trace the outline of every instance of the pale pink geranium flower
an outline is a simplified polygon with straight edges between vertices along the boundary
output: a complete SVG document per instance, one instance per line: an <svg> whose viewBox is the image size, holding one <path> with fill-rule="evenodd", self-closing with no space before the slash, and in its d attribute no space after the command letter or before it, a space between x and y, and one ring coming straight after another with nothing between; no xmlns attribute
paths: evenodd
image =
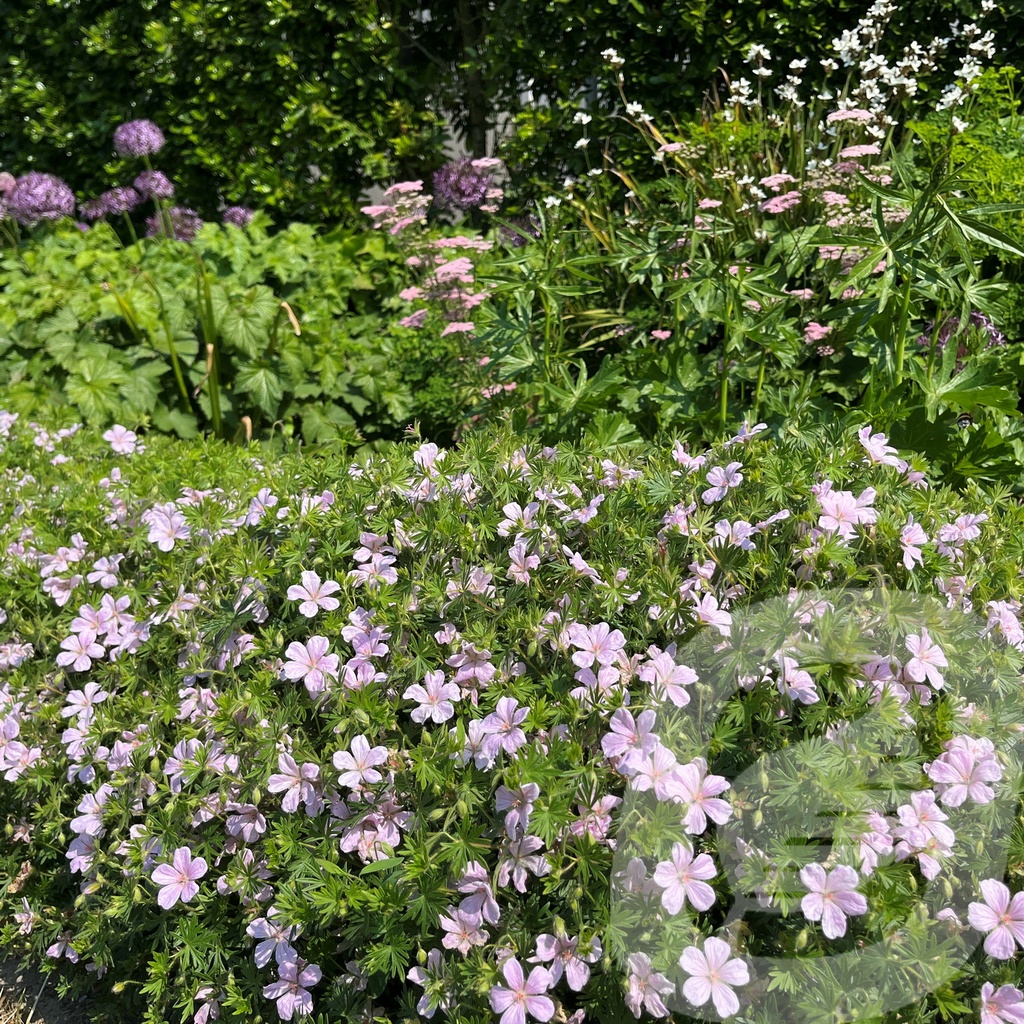
<svg viewBox="0 0 1024 1024"><path fill-rule="evenodd" d="M304 1016L311 1013L313 1008L312 996L308 990L319 982L322 976L321 968L314 964L305 965L300 971L298 962L286 962L278 965L279 980L264 987L263 994L265 998L276 1000L279 1017L283 1020L291 1020L294 1015Z"/></svg>
<svg viewBox="0 0 1024 1024"><path fill-rule="evenodd" d="M554 935L546 933L538 936L535 956L529 959L534 963L551 963L549 970L552 986L558 983L564 973L570 989L577 992L582 991L589 981L591 972L588 964L596 962L601 957L602 951L600 940L595 937L586 952L579 952L579 937L569 937L563 927L557 927Z"/></svg>
<svg viewBox="0 0 1024 1024"><path fill-rule="evenodd" d="M634 953L628 957L628 989L625 1002L636 1018L640 1018L644 1008L654 1017L665 1017L670 1014L661 997L673 993L675 986L663 974L654 971L649 957L643 953Z"/></svg>
<svg viewBox="0 0 1024 1024"><path fill-rule="evenodd" d="M696 909L701 911L708 910L715 902L715 892L706 880L716 877L717 869L711 857L703 853L695 858L692 850L680 842L672 846L671 860L658 863L653 876L654 880L662 890L661 899L665 910L674 915L679 913L687 901Z"/></svg>
<svg viewBox="0 0 1024 1024"><path fill-rule="evenodd" d="M276 919L280 917L279 909L271 905L266 917L257 918L248 924L245 934L259 940L254 950L254 960L257 967L264 968L273 957L278 964L296 961L297 953L290 941L300 932L298 926L289 926Z"/></svg>
<svg viewBox="0 0 1024 1024"><path fill-rule="evenodd" d="M103 440L107 441L115 453L128 455L134 453L136 446L137 436L134 432L119 424L116 424L102 435Z"/></svg>
<svg viewBox="0 0 1024 1024"><path fill-rule="evenodd" d="M355 736L350 746L351 752L341 751L335 753L332 760L335 767L340 770L339 785L354 789L375 784L382 780L382 776L375 767L386 763L388 759L387 747L379 746L371 748L365 736Z"/></svg>
<svg viewBox="0 0 1024 1024"><path fill-rule="evenodd" d="M208 867L207 862L201 857L193 858L191 850L187 847L181 847L174 852L171 865L162 864L156 867L151 876L153 881L161 887L158 896L158 905L165 910L171 909L179 899L183 903L188 902L197 894L199 888L197 881L207 873Z"/></svg>
<svg viewBox="0 0 1024 1024"><path fill-rule="evenodd" d="M733 462L724 467L713 467L708 473L706 479L711 486L703 492L702 499L705 504L711 504L723 499L731 488L737 487L743 480L743 475L738 471L742 469L742 462Z"/></svg>
<svg viewBox="0 0 1024 1024"><path fill-rule="evenodd" d="M547 1022L553 1017L555 1010L554 1002L546 994L551 987L552 981L549 971L541 967L534 968L527 979L519 961L514 957L509 957L502 966L501 970L508 987L496 985L490 989L490 1003L493 1010L501 1015L499 1024L526 1024L527 1014L538 1021Z"/></svg>
<svg viewBox="0 0 1024 1024"><path fill-rule="evenodd" d="M911 680L920 683L926 679L936 689L941 689L944 684L943 674L938 670L949 665L942 651L931 639L927 629L922 628L920 635L911 635L906 638L905 644L912 657L906 664L904 671Z"/></svg>
<svg viewBox="0 0 1024 1024"><path fill-rule="evenodd" d="M919 523L915 523L912 513L902 530L900 540L903 553L903 562L907 570L911 571L915 564L922 565L924 560L920 549L922 545L928 543L929 537Z"/></svg>
<svg viewBox="0 0 1024 1024"><path fill-rule="evenodd" d="M415 684L407 688L402 695L404 699L417 701L419 706L411 712L411 718L419 724L429 720L438 724L445 722L454 716L455 712L453 702L460 699L461 693L459 686L453 683L446 683L444 673L440 671L426 672L423 685Z"/></svg>
<svg viewBox="0 0 1024 1024"><path fill-rule="evenodd" d="M685 807L683 822L687 832L698 835L706 832L709 818L717 824L722 824L731 817L732 809L728 800L722 799L718 796L730 788L730 782L724 777L707 774L707 765L705 759L697 758L692 762L677 768L669 788L671 797Z"/></svg>
<svg viewBox="0 0 1024 1024"><path fill-rule="evenodd" d="M685 688L697 682L699 678L694 670L684 665L677 664L670 653L661 651L639 668L638 677L643 681L653 685L655 695L660 700L668 700L677 707L685 707L690 703L690 697Z"/></svg>
<svg viewBox="0 0 1024 1024"><path fill-rule="evenodd" d="M70 666L75 672L85 672L91 668L93 660L102 659L105 653L104 647L96 642L97 637L94 631L87 629L78 634L72 634L61 642L62 653L57 655L56 664L61 667Z"/></svg>
<svg viewBox="0 0 1024 1024"><path fill-rule="evenodd" d="M1024 1024L1024 997L1019 989L1009 984L1004 984L997 991L992 983L986 982L981 989L980 1024Z"/></svg>
<svg viewBox="0 0 1024 1024"><path fill-rule="evenodd" d="M518 708L518 702L515 698L503 697L498 700L496 709L482 721L482 730L485 735L483 753L493 760L501 749L513 757L519 748L526 743L526 736L520 725L529 715L529 708Z"/></svg>
<svg viewBox="0 0 1024 1024"><path fill-rule="evenodd" d="M868 458L871 463L895 467L899 467L901 461L898 456L897 449L889 445L887 435L880 433L872 433L872 426L868 425L858 430L858 436L860 443L867 453Z"/></svg>
<svg viewBox="0 0 1024 1024"><path fill-rule="evenodd" d="M1004 883L995 879L987 879L980 882L983 902L970 903L968 910L968 918L970 925L980 931L988 933L984 943L984 951L995 959L1006 960L1013 958L1016 944L1024 948L1024 891L1012 894Z"/></svg>
<svg viewBox="0 0 1024 1024"><path fill-rule="evenodd" d="M617 770L625 776L635 772L643 756L652 754L659 744L657 735L652 731L656 718L655 712L651 710L642 711L637 719L625 708L620 708L613 713L609 725L610 732L602 738L602 750L607 758L618 758Z"/></svg>
<svg viewBox="0 0 1024 1024"><path fill-rule="evenodd" d="M540 786L535 783L527 783L513 790L503 785L499 787L496 796L496 811L506 812L505 819L506 833L510 839L515 839L526 832L535 801L540 795Z"/></svg>
<svg viewBox="0 0 1024 1024"><path fill-rule="evenodd" d="M304 804L308 815L313 816L323 807L323 802L316 788L316 783L319 778L319 766L313 763L305 763L300 767L289 753L280 753L278 763L279 773L271 775L267 784L268 791L272 793L285 793L281 809L287 813L296 813L300 802Z"/></svg>
<svg viewBox="0 0 1024 1024"><path fill-rule="evenodd" d="M320 610L333 611L339 607L340 601L330 595L341 589L340 584L332 580L321 581L319 575L312 571L303 571L301 575L301 584L290 586L287 591L287 599L301 601L299 612L305 617L314 618Z"/></svg>
<svg viewBox="0 0 1024 1024"><path fill-rule="evenodd" d="M466 894L460 904L460 908L471 913L479 913L485 922L496 926L500 919L500 908L495 900L489 872L482 864L474 861L467 865L466 869L457 886L459 892Z"/></svg>
<svg viewBox="0 0 1024 1024"><path fill-rule="evenodd" d="M305 644L296 641L290 644L286 652L287 661L282 670L284 677L293 681L303 680L310 695L319 694L327 688L327 678L338 679L340 659L338 655L329 653L329 641L325 636L312 636Z"/></svg>
<svg viewBox="0 0 1024 1024"><path fill-rule="evenodd" d="M469 911L463 908L448 907L447 911L439 917L440 924L445 933L441 943L445 948L458 950L464 956L468 955L472 947L486 944L489 937L488 932L482 928L482 916L479 911Z"/></svg>
<svg viewBox="0 0 1024 1024"><path fill-rule="evenodd" d="M705 939L703 951L694 946L685 949L679 959L679 966L691 976L683 985L683 994L693 1006L702 1006L710 999L718 1013L724 1018L736 1014L739 1009L739 1000L732 988L749 983L749 969L747 964L739 959L731 959L732 950L728 943L715 937Z"/></svg>
<svg viewBox="0 0 1024 1024"><path fill-rule="evenodd" d="M947 742L945 752L933 762L924 766L927 775L935 782L937 797L947 806L958 807L968 800L977 804L991 803L995 795L990 783L1000 781L1003 773L1002 767L996 758L993 744L987 739L974 740L970 737L957 737Z"/></svg>
<svg viewBox="0 0 1024 1024"><path fill-rule="evenodd" d="M847 915L856 916L866 914L868 907L866 898L855 890L860 881L857 873L852 867L840 866L827 873L821 864L809 864L800 870L800 879L810 892L801 899L801 911L808 920L821 921L824 934L829 939L839 938L847 933Z"/></svg>

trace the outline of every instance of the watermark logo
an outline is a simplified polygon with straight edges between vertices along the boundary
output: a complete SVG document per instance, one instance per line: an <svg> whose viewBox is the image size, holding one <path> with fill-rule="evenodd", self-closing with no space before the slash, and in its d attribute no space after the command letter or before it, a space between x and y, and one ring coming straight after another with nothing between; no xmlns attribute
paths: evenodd
<svg viewBox="0 0 1024 1024"><path fill-rule="evenodd" d="M795 1022L867 1020L910 1004L952 982L986 936L969 925L969 906L981 900L981 880L1004 878L1018 798L1024 722L1019 653L990 631L984 618L925 596L877 589L803 592L752 606L673 651L652 680L650 709L620 712L618 768L629 780L616 840L609 947L628 977L628 1002L634 1012Z"/></svg>

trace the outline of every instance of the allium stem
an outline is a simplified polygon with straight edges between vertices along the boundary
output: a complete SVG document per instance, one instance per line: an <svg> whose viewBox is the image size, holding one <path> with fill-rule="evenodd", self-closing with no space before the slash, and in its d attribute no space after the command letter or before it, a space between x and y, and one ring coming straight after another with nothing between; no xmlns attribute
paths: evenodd
<svg viewBox="0 0 1024 1024"><path fill-rule="evenodd" d="M142 273L142 277L150 287L157 298L160 310L160 319L165 331L173 370L186 407L191 411L191 404L173 337L173 333L168 319L165 305L161 293L152 280L148 273Z"/></svg>

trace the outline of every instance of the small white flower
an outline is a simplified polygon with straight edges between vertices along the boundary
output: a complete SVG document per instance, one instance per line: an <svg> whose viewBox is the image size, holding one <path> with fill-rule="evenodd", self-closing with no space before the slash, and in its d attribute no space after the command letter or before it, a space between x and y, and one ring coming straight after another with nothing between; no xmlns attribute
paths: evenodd
<svg viewBox="0 0 1024 1024"><path fill-rule="evenodd" d="M962 133L969 127L969 123L953 115L952 120L952 124L956 133Z"/></svg>
<svg viewBox="0 0 1024 1024"><path fill-rule="evenodd" d="M600 176L604 171L600 168L592 168L587 172L589 176L595 177Z"/></svg>
<svg viewBox="0 0 1024 1024"><path fill-rule="evenodd" d="M561 205L561 199L557 197L553 196L547 196L544 201L547 208L557 207Z"/></svg>
<svg viewBox="0 0 1024 1024"><path fill-rule="evenodd" d="M580 139L575 143L574 148L577 149L585 149L588 145L590 140L584 137Z"/></svg>
<svg viewBox="0 0 1024 1024"><path fill-rule="evenodd" d="M625 60L618 55L617 51L613 48L609 48L601 52L601 56L607 63L616 68L620 68L625 64Z"/></svg>
<svg viewBox="0 0 1024 1024"><path fill-rule="evenodd" d="M581 111L574 114L573 124L586 125L593 121L591 115Z"/></svg>
<svg viewBox="0 0 1024 1024"><path fill-rule="evenodd" d="M644 109L642 104L634 102L629 102L626 106L626 113L630 116L636 116L643 113Z"/></svg>

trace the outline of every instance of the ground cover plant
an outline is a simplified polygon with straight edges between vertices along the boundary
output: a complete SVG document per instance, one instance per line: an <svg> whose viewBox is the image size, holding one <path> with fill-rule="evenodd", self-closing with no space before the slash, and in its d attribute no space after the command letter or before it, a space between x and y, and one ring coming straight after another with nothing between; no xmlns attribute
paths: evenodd
<svg viewBox="0 0 1024 1024"><path fill-rule="evenodd" d="M72 425L57 429L3 414L2 631L3 945L59 971L67 989L100 992L112 1020L137 1012L143 1021L310 1020L614 1021L705 1012L767 1022L791 998L803 1020L833 1019L816 980L837 952L907 937L931 995L896 970L889 988L909 1003L897 1019L921 1022L983 1008L987 1021L1014 1020L1023 1000L1013 941L1024 848L1016 804L1022 513L1002 492L931 487L924 462L906 462L871 425L851 422L776 440L759 423L706 451L679 444L545 448L506 432L479 432L451 451L416 442L357 460L290 455ZM879 585L936 598L925 621L894 605L889 647L874 633L872 658L821 657L830 616L816 589ZM771 822L808 796L771 757L803 748L816 793L837 811L832 855L778 841L769 822L751 845L727 830L757 809ZM882 742L902 744L905 788L857 784L867 766L843 751L866 720ZM736 683L700 748L678 731L711 702L715 662ZM731 860L775 917L729 927ZM741 634L746 607L781 597L782 616L755 646ZM1008 807L1005 871L986 855L986 816ZM790 957L783 982L759 983L764 956ZM741 779L752 764L768 772L761 798ZM653 800L642 830L623 831L641 800Z"/></svg>

